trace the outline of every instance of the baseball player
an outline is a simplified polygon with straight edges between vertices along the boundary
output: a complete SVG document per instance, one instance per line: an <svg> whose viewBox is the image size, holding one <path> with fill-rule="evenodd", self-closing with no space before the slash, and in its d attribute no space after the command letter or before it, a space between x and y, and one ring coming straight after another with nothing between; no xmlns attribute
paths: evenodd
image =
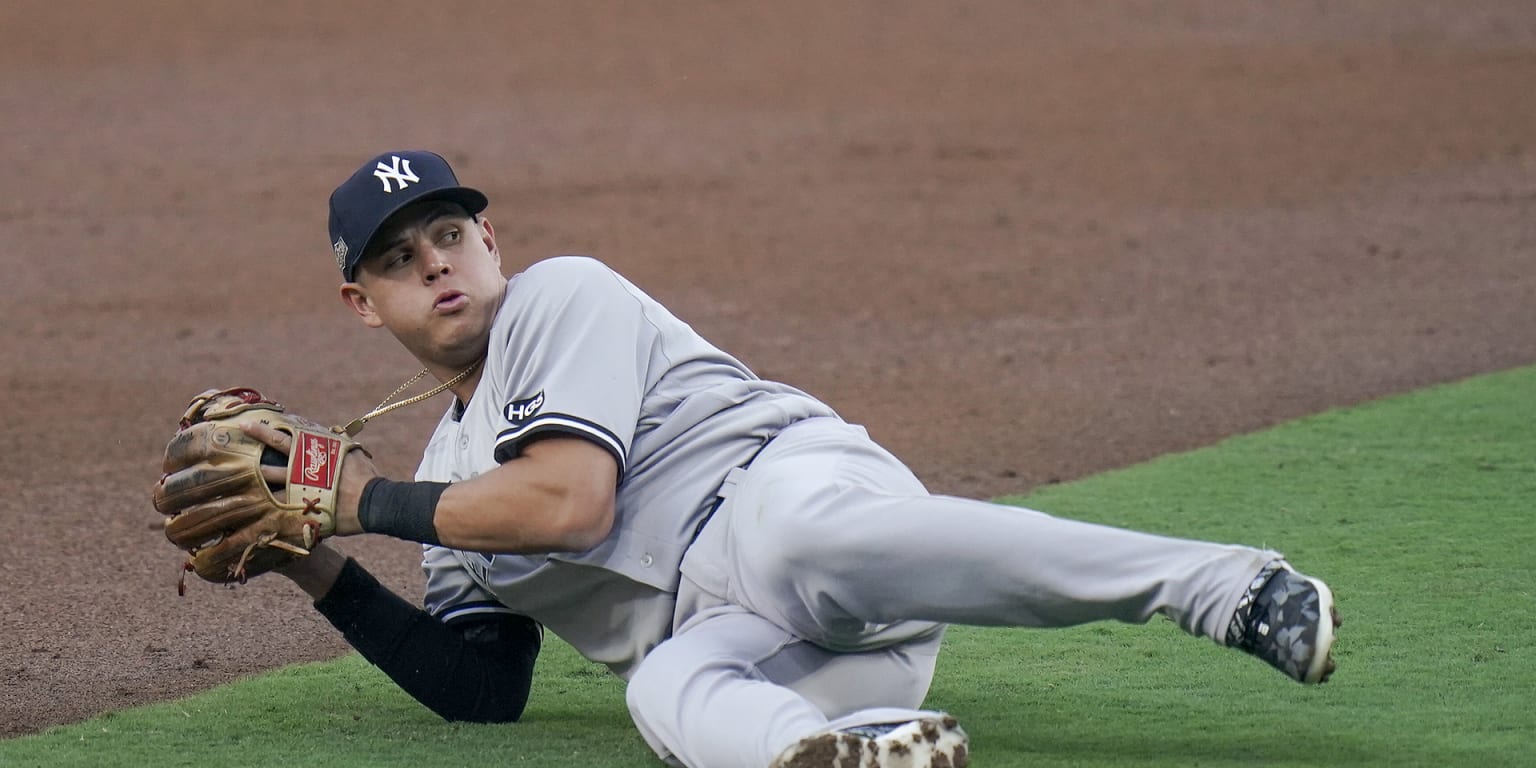
<svg viewBox="0 0 1536 768"><path fill-rule="evenodd" d="M1328 679L1337 618L1328 586L1294 571L1276 551L1148 535L974 500L932 495L902 463L822 402L786 384L761 379L620 275L590 257L540 260L507 279L483 193L460 184L446 161L429 151L395 151L371 158L333 191L329 233L346 304L367 326L386 329L455 397L440 418L412 482L381 477L367 453L352 451L340 472L334 535L374 532L422 543L426 604L419 609L386 590L357 563L323 542L280 570L303 588L352 645L422 703L449 720L515 721L524 709L543 631L550 631L627 681L626 703L644 740L669 764L701 768L921 768L968 764L966 735L951 715L923 709L946 623L1056 628L1103 620L1143 623L1159 613L1193 635L1248 652L1304 684ZM285 455L292 450L290 434L256 424L247 433Z"/></svg>

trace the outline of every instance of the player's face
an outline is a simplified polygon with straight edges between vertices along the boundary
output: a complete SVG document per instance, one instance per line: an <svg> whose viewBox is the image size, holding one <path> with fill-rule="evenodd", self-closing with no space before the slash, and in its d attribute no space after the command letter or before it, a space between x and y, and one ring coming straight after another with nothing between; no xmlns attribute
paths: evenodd
<svg viewBox="0 0 1536 768"><path fill-rule="evenodd" d="M388 328L418 359L451 367L463 367L483 357L493 318L500 305L506 286L492 227L482 216L477 221L456 204L431 200L404 209L387 223L379 236L379 244L359 263L355 282L342 285L343 298L369 326Z"/></svg>

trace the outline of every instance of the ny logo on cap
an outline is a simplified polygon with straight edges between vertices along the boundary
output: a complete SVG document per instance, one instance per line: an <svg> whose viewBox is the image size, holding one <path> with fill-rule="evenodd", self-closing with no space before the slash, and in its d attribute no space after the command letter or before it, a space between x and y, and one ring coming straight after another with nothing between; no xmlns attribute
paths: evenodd
<svg viewBox="0 0 1536 768"><path fill-rule="evenodd" d="M399 156L391 155L392 165L387 165L381 161L376 164L376 169L373 175L380 179L385 193L390 193L406 188L412 182L420 182L419 177L412 172L409 160L403 160ZM391 189L391 179L398 184L397 188Z"/></svg>

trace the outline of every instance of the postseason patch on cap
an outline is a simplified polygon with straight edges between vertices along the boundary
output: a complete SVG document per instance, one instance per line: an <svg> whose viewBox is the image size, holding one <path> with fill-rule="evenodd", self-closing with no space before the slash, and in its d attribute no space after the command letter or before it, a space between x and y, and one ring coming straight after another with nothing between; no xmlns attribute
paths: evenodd
<svg viewBox="0 0 1536 768"><path fill-rule="evenodd" d="M345 267L346 257L349 251L348 246L344 238L339 237L333 244L333 249L335 253L337 264L339 270L345 271Z"/></svg>

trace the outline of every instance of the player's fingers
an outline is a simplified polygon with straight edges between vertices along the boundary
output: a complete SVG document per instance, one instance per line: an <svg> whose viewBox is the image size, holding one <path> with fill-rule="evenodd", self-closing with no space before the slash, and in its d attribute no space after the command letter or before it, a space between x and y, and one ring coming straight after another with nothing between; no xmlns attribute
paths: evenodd
<svg viewBox="0 0 1536 768"><path fill-rule="evenodd" d="M285 486L287 478L287 467L282 465L276 465L262 464L261 469L262 477L269 487L274 489Z"/></svg>
<svg viewBox="0 0 1536 768"><path fill-rule="evenodd" d="M286 484L287 468L293 440L290 434L277 428L266 422L241 424L242 431L248 436L264 444L259 464L263 479L274 491Z"/></svg>
<svg viewBox="0 0 1536 768"><path fill-rule="evenodd" d="M290 452L292 439L290 435L265 422L247 422L241 424L241 431L287 456Z"/></svg>

